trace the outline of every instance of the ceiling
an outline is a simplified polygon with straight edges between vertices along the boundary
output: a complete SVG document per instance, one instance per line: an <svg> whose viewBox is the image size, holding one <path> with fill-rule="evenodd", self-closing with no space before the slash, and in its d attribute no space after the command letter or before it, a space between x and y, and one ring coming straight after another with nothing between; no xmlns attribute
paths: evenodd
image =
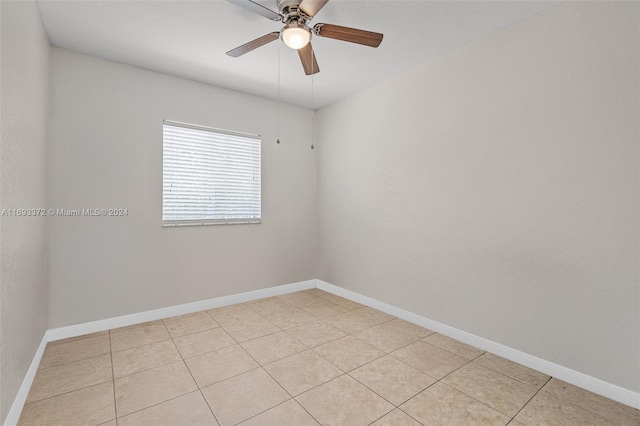
<svg viewBox="0 0 640 426"><path fill-rule="evenodd" d="M317 109L431 58L555 5L558 1L435 1L403 0L390 1L364 0L332 0L316 15L311 23L331 23L384 33L385 38L377 49L315 36L312 41L321 72L312 77L305 76L297 54L278 40L238 58L228 57L225 52L262 35L279 30L282 25L223 0L190 1L184 0L169 1L75 0L71 1L39 0L38 4L45 29L53 45L91 55L259 96ZM276 0L257 0L261 4L276 11Z"/></svg>

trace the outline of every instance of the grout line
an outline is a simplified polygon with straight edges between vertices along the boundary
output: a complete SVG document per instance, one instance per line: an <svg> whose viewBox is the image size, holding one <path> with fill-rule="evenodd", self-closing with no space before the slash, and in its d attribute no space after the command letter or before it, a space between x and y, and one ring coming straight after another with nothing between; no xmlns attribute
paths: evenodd
<svg viewBox="0 0 640 426"><path fill-rule="evenodd" d="M86 386L85 386L65 392L64 392L34 401L31 401L27 403L25 403L25 405L29 404L40 403L38 402L49 400L60 396L69 394L78 391L82 390L107 383L108 383L113 380L109 380L97 383L96 383Z"/></svg>
<svg viewBox="0 0 640 426"><path fill-rule="evenodd" d="M178 348L173 338L167 328L167 332L169 335L171 341L176 351L179 355L182 361L190 375L197 389L213 416L215 421L220 424L214 412L206 398L202 392L202 390L192 373L182 354ZM163 320L165 328L167 327ZM180 396L187 395L185 394ZM178 336L181 337L183 336Z"/></svg>
<svg viewBox="0 0 640 426"><path fill-rule="evenodd" d="M305 407L294 397L293 399L297 405L303 409L310 417L320 425L321 424L319 420L315 417L313 415L309 410Z"/></svg>
<svg viewBox="0 0 640 426"><path fill-rule="evenodd" d="M84 358L72 361L51 366L48 367L38 368L37 371L43 371L48 370L54 368L71 365L72 364L77 363L96 358L102 357L106 355L110 354L110 352L105 352L105 353Z"/></svg>
<svg viewBox="0 0 640 426"><path fill-rule="evenodd" d="M230 380L243 374L260 369L269 375L286 393L290 398L242 421L244 422L274 408L292 400L313 418L320 423L296 398L345 375L354 380L379 397L391 404L393 408L371 423L373 423L397 409L408 416L413 419L411 415L400 408L401 405L421 394L431 387L441 382L445 385L498 413L502 414L509 418L508 424L512 424L516 417L543 389L553 377L549 377L545 383L537 389L535 393L528 400L512 417L498 409L491 406L445 382L444 379L454 373L472 363L477 366L487 369L506 378L531 387L536 387L536 386L476 362L481 357L485 354L490 352L485 351L473 358L468 358L453 352L448 349L441 347L424 340L428 337L439 333L434 332L423 337L419 338L389 352L380 349L357 337L354 334L380 326L398 318L393 316L392 318L376 324L351 332L347 332L326 321L328 319L343 315L351 314L361 309L369 309L375 312L382 312L377 309L363 305L338 314L320 318L306 311L304 308L326 302L332 303L341 307L343 306L321 296L312 295L315 297L322 299L322 301L300 307L278 296L271 296L277 298L295 310L315 318L312 321L288 328L282 328L268 318L272 314L262 314L251 307L251 303L243 302L232 305L226 307L239 306L243 306L263 320L276 327L278 331L249 339L241 342L231 334L227 328L214 317L209 311L214 309L206 309L202 311L190 313L184 315L194 315L200 312L205 312L218 326L175 337L179 338L220 328L230 337L234 344L188 358L184 357L176 345L174 337L169 332L164 318L159 320L163 326L169 337L165 339L134 346L116 351L116 353L148 345L160 343L170 340L190 375L197 388L197 390L205 401L216 421L218 420L203 393L201 389ZM398 404L389 401L377 392L350 374L356 370L379 360L386 356L388 356L432 378L436 381L419 392ZM294 396L277 381L264 367L280 361L300 354L307 351L311 351L335 367L343 373ZM186 359L190 359L228 348L236 345L257 363L257 367L248 370L207 385L201 388L193 375L186 362ZM422 342L439 349L464 359L466 362L453 370L449 372L439 379L436 379L426 372L409 364L392 354L417 342ZM364 363L364 364L346 371L333 363L314 350L319 347L347 337L352 337L380 351L382 355ZM304 345L305 349L299 351L263 365L254 358L242 345L256 340L282 332L299 343ZM315 323L319 321L344 333L344 335L313 346L302 343L299 339L292 335L289 331L310 324ZM112 377L111 382L113 387L114 407L116 418L116 426L118 423L118 416L116 402L115 380L116 380L114 368L113 357L114 352L112 348L112 330L106 330L109 338L109 352L111 363L111 367ZM98 385L108 383L107 381L101 383L97 383L32 402L34 403L53 398ZM157 403L125 415L128 415L150 408L195 392L195 390ZM45 368L37 370L43 370L84 361L89 359L96 358L107 355L107 353ZM555 398L569 403L586 411L596 415L600 418L607 419L598 413L594 413L574 403L555 397ZM126 377L156 368L171 364L176 362L166 363L159 366L149 368L121 377ZM251 319L234 322L234 323L251 325L253 320L258 318L251 318ZM141 323L127 328L136 328L142 326L149 326L153 324ZM62 344L73 343L84 340L87 338L71 342L59 343ZM327 292L327 295L339 297ZM513 363L517 365L523 365L518 363Z"/></svg>
<svg viewBox="0 0 640 426"><path fill-rule="evenodd" d="M108 331L110 354L110 358L112 377L113 399L114 397L114 412L116 424L116 426L118 425L118 418L117 411L115 385L115 378L113 362L113 353L111 345L111 332L109 329Z"/></svg>
<svg viewBox="0 0 640 426"><path fill-rule="evenodd" d="M397 404L397 405L383 396L366 384L361 381L357 378L353 376L348 373L345 373L345 375L349 376L349 377L368 389L370 391L377 395L379 397L393 406L393 408L391 411L393 411L393 409L398 408L401 404ZM386 413L385 413L382 417L390 412L390 411ZM374 421L374 422L379 419L379 418L375 420ZM363 366L366 365L365 363ZM421 390L419 393L422 392Z"/></svg>
<svg viewBox="0 0 640 426"><path fill-rule="evenodd" d="M255 361L258 366L257 368L241 373L232 377L236 377L247 372L252 371L253 371L259 368L263 370L274 382L288 394L291 398L286 400L281 403L276 405L277 406L271 407L253 416L243 420L242 422L244 422L265 412L292 399L295 400L295 398L270 374L258 360L257 360L236 340L231 336L239 347L248 355ZM219 383L232 378L231 376L230 378L217 382L215 383ZM299 403L298 404L298 405L302 406ZM257 313L258 312L255 312L259 315L261 315ZM275 334L277 333L273 333L271 334ZM261 337L266 337L264 336L263 336ZM305 408L303 407L302 407L303 409ZM311 415L310 412L309 415ZM292 337L291 335L290 337ZM297 403L297 401L295 402ZM205 399L206 401L206 398ZM306 412L306 409L305 410ZM213 413L213 410L212 411ZM313 416L312 417L313 419ZM314 419L315 421L315 418Z"/></svg>
<svg viewBox="0 0 640 426"><path fill-rule="evenodd" d="M470 361L457 368L444 376L428 387L427 389L433 386L438 383L442 382L442 384L474 400L490 409L503 415L510 419L510 422L513 418L512 416L496 408L490 406L486 403L467 393L443 381L447 377L467 365L473 361ZM424 392L424 390L421 392L420 393Z"/></svg>
<svg viewBox="0 0 640 426"><path fill-rule="evenodd" d="M254 359L254 360L260 367L264 371L290 396L292 400L293 400L319 424L321 424L319 420L314 417L302 404L297 401L296 397L305 393L320 386L346 374L346 373L340 375L320 384L309 389L295 396L291 394L288 390L284 388L276 378L272 376L270 372L263 366L245 349L239 344L242 349L250 356ZM265 365L268 365L299 354L314 348L307 347L304 343L300 342L302 344L306 347L305 350L296 353L282 358ZM251 418L255 417L275 407L274 406L257 414ZM300 341L288 333L286 334L298 341ZM280 405L289 400L283 402L277 405L276 406ZM321 356L314 351L313 351L316 355ZM287 330L289 330L297 327L292 327ZM286 333L286 330L280 330L282 331ZM246 419L242 422L249 420L250 419ZM306 324L302 324L299 326L303 326ZM260 315L257 311L256 314ZM343 370L337 368L341 371ZM318 346L320 345L316 345L316 347ZM316 321L311 321L314 322ZM276 333L271 333L274 334Z"/></svg>
<svg viewBox="0 0 640 426"><path fill-rule="evenodd" d="M346 335L352 337L373 348L384 354L344 373L353 379L384 400L390 403L394 408L390 411L386 413L382 416L371 423L373 423L381 418L385 416L395 409L398 408L407 401L411 399L431 386L439 381L427 373L410 365L403 361L391 356L389 352L384 351L358 338L352 334L348 334ZM385 357L385 356L389 356L402 364L414 369L420 373L425 375L436 381L432 384L426 387L421 391L398 404L393 403L366 384L361 381L356 377L352 376L350 373L354 371L379 360ZM403 348L423 339L424 338L419 338L397 349L396 350ZM377 326L373 326L372 328ZM321 356L323 355L317 354Z"/></svg>
<svg viewBox="0 0 640 426"><path fill-rule="evenodd" d="M272 407L262 411L245 419L238 423L236 424L239 426L241 426L243 422L244 423L266 412L283 404L292 400L293 400L293 398L289 398L289 399L279 403Z"/></svg>
<svg viewBox="0 0 640 426"><path fill-rule="evenodd" d="M520 412L532 401L539 392L541 392L544 387L552 378L553 377L549 377L549 378L534 394L513 416L507 424L508 425L512 423Z"/></svg>
<svg viewBox="0 0 640 426"><path fill-rule="evenodd" d="M152 408L170 401L195 393L199 391L199 389L195 389L197 390L190 391L184 394L179 395L175 396L163 401L155 403L146 407L136 410L119 417L119 418L123 418L133 414L138 413L147 409ZM206 398L205 401L206 403Z"/></svg>
<svg viewBox="0 0 640 426"><path fill-rule="evenodd" d="M388 355L401 362L408 365L413 368L435 379L436 381L418 393L402 403L395 407L400 409L400 405L404 404L404 403L422 393L431 387L441 382L446 386L450 387L456 391L461 393L476 401L492 410L504 415L512 420L513 417L495 408L488 405L484 402L471 395L456 388L443 381L443 379L454 373L459 370L468 365L478 358L479 356L471 360L456 354L453 354L458 356L467 360L467 362L461 365L445 375L439 379L436 379L428 373L411 365L396 357L391 354L393 353L388 353ZM447 349L440 348L434 345L430 345L443 350ZM516 380L505 375L502 375L511 379ZM423 341L420 339L413 342L414 343L418 341ZM542 387L535 393L537 394L542 388ZM413 343L403 346L405 347L410 345ZM518 412L525 406L523 405ZM496 371L492 369L488 370ZM401 347L397 350L402 349ZM423 343L428 343L427 341ZM453 353L449 351L448 352Z"/></svg>
<svg viewBox="0 0 640 426"><path fill-rule="evenodd" d="M385 413L381 416L375 419L367 425L370 426L374 423L386 416L390 414L392 412L398 408L396 406L392 404L393 408L389 411Z"/></svg>
<svg viewBox="0 0 640 426"><path fill-rule="evenodd" d="M279 386L293 399L293 398L289 392L285 389L282 386L277 380L275 380L267 370L246 350L237 339L233 337L229 331L225 329L223 324L219 323L220 325L224 330L231 338L240 349L244 351L250 357L254 360L258 366L258 367L251 369L233 376L219 381L206 386L205 387L211 386L239 376L240 375L244 374L251 371L257 370L258 368L261 369L273 379L278 385ZM242 304L258 315L261 316L260 314L252 309L245 303ZM213 411L210 406L203 394L202 395L210 409L213 414ZM202 394L202 390L196 380L196 385ZM261 337L264 337L268 335L277 334L275 333L271 333ZM264 412L269 410L274 407L272 407L268 409L263 411ZM211 317L215 320L211 314L207 311ZM256 414L256 416L262 413L263 412ZM247 420L249 419L244 419L243 422ZM281 330L277 332L280 332L284 330ZM187 364L187 369L189 369L188 366ZM283 401L282 403L286 402L287 401ZM253 416L249 418L256 417L254 416ZM233 306L235 305L231 305L229 306ZM274 324L274 326L278 327ZM250 340L254 340L256 339L252 339ZM215 418L215 414L214 412L214 416ZM218 421L217 419L216 417L216 421ZM243 342L244 343L247 341ZM195 377L194 380L195 382Z"/></svg>
<svg viewBox="0 0 640 426"><path fill-rule="evenodd" d="M65 345L71 343L76 343L87 339L94 338L106 335L108 335L109 330L102 330L104 331L93 332L83 335L76 336L72 337L49 341L47 343L47 347L53 347L61 345Z"/></svg>
<svg viewBox="0 0 640 426"><path fill-rule="evenodd" d="M222 328L222 326L218 324L218 325L215 326L210 328L203 329L193 332L191 332L179 335L180 336L174 336L169 333L171 338L179 338L205 332L207 331L214 330L218 328Z"/></svg>
<svg viewBox="0 0 640 426"><path fill-rule="evenodd" d="M200 391L200 389L197 384L180 353L167 330L165 325L165 328L170 337L169 339L162 340L157 342L153 342L142 345L136 346L136 348L143 346L167 341L171 340L177 352L181 357L183 363L189 372L196 385L197 389L168 399L131 412L119 417L125 417L130 415L156 406L176 399L181 397L195 392ZM181 361L176 361L167 363L157 366L138 371L134 373L124 376L119 377L119 379L125 377L131 376L140 373L148 371L153 369L162 367L180 362ZM115 377L114 379L114 395L115 393ZM116 417L116 425L118 422L118 417ZM205 397L202 395L205 401L208 404ZM216 419L214 413L214 419Z"/></svg>
<svg viewBox="0 0 640 426"><path fill-rule="evenodd" d="M414 417L410 414L403 410L401 409L403 408L398 407L397 409L409 417L414 420L420 425L425 426L422 422L419 421Z"/></svg>
<svg viewBox="0 0 640 426"><path fill-rule="evenodd" d="M477 366L491 371L509 379L517 382L524 385L534 388L536 388L536 386L513 377L509 376L509 375L502 372L486 366L479 363L475 362L479 357L475 357L471 362L475 365ZM549 377L541 387L537 388L536 393L544 387L548 381L552 379L551 375Z"/></svg>
<svg viewBox="0 0 640 426"><path fill-rule="evenodd" d="M114 376L114 380L132 376L158 368L177 363L180 361L176 361L166 362L162 364L149 367L148 366L142 367L142 369L136 371L128 374L116 377ZM161 341L149 343L149 344L137 346L131 349L139 348L143 346L151 345L170 341L170 339L166 339ZM116 351L117 353L122 351Z"/></svg>
<svg viewBox="0 0 640 426"><path fill-rule="evenodd" d="M387 355L391 356L395 359L405 364L405 362L394 357L389 353L384 352L386 351L380 351L384 354L379 357L366 363L361 366L357 367L346 372L339 367L335 365L321 355L314 351L313 352L320 357L343 372L343 373L325 382L319 384L303 392L298 395L294 396L285 389L282 386L264 367L261 363L259 363L243 346L242 348L242 343L244 343L264 337L282 332L286 332L288 329L284 330L279 327L275 324L270 321L262 315L254 310L249 306L245 303L241 304L244 305L260 317L265 320L271 323L279 329L280 331L274 333L270 333L263 336L258 337L246 341L240 342L227 331L224 327L224 325L219 323L225 332L227 332L237 345L245 352L257 363L258 367L257 367L235 375L205 386L206 387L219 383L226 381L246 373L252 371L256 370L259 368L266 372L291 398L289 399L293 399L313 418L317 421L313 415L311 415L305 407L298 403L296 397L301 395L323 385L338 378L346 375L355 380L364 386L372 392L391 404L394 408L399 408L400 404L396 405L391 402L387 400L372 389L371 389L365 384L361 382L356 378L347 373L370 363ZM372 328L386 323L395 319L395 317L381 323L376 324L366 328L352 332L352 333L348 333L343 330L337 329L339 330L346 334L346 335L313 347L308 347L304 350L272 362L271 364L279 361L293 356L309 350L313 350L313 349L323 345L345 337L350 336L362 341L353 335L353 333L358 333L358 332ZM215 415L208 402L202 393L202 390L193 376L193 375L186 364L185 359L177 348L173 336L167 331L171 340L179 354L186 367L204 399L215 418ZM467 362L446 375L441 379L437 380L431 385L424 389L417 394L422 393L422 392L435 384L439 382L445 377L473 361L461 356L459 357L464 358L468 361ZM418 338L420 339L415 340L400 348L396 349L392 352L396 351L412 344L418 341L422 341L423 338ZM488 406L482 402L456 389L456 391L460 392L481 403L489 408L494 409ZM427 342L424 342L439 349L444 350L458 356L458 355L445 349L431 344ZM275 407L274 406L255 415L251 417L251 418L261 414ZM427 375L427 376L432 377L427 373L426 373L421 370L416 368L417 371ZM335 328L336 327L324 321L324 319L319 319L317 320L322 321L331 326ZM345 314L359 309L354 309L354 310L343 313ZM163 320L162 322L166 330L166 325ZM393 409L383 415L383 417L393 410ZM408 399L410 399L418 395L416 394ZM215 350L207 353L215 352L219 350ZM283 401L282 403L275 405L277 406L287 401ZM295 339L294 335L289 337L291 337ZM366 344L370 346L368 343L363 341ZM175 397L177 398L184 395L182 395ZM160 404L167 401L162 401L164 402L158 403ZM293 327L289 329L297 328ZM157 343L156 341L151 343ZM416 367L411 366L410 367L414 368ZM407 401L403 401L404 404ZM148 406L144 409L149 408ZM234 306L233 304L229 306ZM369 308L374 310L374 308ZM242 421L249 420L246 419ZM300 325L304 326L305 324ZM378 348L373 347L376 349ZM312 321L315 322L317 321ZM194 334L196 333L191 333ZM434 334L436 333L431 333ZM178 336L181 337L183 336ZM220 348L223 349L225 348ZM267 365L269 364L264 364ZM174 399L176 398L171 398ZM131 414L133 413L128 413ZM217 417L216 420L217 422Z"/></svg>

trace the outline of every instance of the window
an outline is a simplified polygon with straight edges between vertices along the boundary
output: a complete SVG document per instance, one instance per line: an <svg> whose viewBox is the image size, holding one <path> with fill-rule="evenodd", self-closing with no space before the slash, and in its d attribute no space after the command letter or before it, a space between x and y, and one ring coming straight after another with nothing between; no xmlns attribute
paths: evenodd
<svg viewBox="0 0 640 426"><path fill-rule="evenodd" d="M163 128L163 226L246 223L260 223L261 217L261 141L259 136L243 134L164 120Z"/></svg>

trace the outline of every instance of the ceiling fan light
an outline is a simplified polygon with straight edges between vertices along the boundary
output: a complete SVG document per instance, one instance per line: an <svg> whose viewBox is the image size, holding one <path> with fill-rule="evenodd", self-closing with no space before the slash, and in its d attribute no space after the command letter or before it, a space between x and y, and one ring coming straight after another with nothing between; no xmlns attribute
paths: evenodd
<svg viewBox="0 0 640 426"><path fill-rule="evenodd" d="M310 31L304 27L300 26L288 26L283 30L282 34L282 38L285 44L289 47L296 50L300 49L304 47L309 43L311 36Z"/></svg>

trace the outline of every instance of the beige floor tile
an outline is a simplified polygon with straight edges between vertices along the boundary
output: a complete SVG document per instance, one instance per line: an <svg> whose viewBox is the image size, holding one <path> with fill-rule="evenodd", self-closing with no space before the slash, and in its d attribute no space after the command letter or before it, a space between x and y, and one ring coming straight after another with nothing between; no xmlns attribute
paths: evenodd
<svg viewBox="0 0 640 426"><path fill-rule="evenodd" d="M219 325L210 315L205 312L198 312L165 319L163 321L170 335L175 338L181 336L214 328L219 327Z"/></svg>
<svg viewBox="0 0 640 426"><path fill-rule="evenodd" d="M270 298L260 299L255 301L249 302L246 305L259 314L265 316L276 314L289 311L293 309L292 305L284 301L278 297L268 297Z"/></svg>
<svg viewBox="0 0 640 426"><path fill-rule="evenodd" d="M353 310L342 314L326 318L324 321L349 334L351 334L370 327L392 320L394 317L371 308L366 307L359 309Z"/></svg>
<svg viewBox="0 0 640 426"><path fill-rule="evenodd" d="M312 294L301 292L296 292L278 296L278 297L284 301L292 305L299 307L303 307L322 302L322 299Z"/></svg>
<svg viewBox="0 0 640 426"><path fill-rule="evenodd" d="M534 387L510 378L495 371L474 363L469 363L444 378L443 382L452 387L478 400L486 405L511 417L515 416L520 409L531 399L538 389Z"/></svg>
<svg viewBox="0 0 640 426"><path fill-rule="evenodd" d="M372 426L422 426L420 423L399 409L395 409L375 422L370 425Z"/></svg>
<svg viewBox="0 0 640 426"><path fill-rule="evenodd" d="M96 357L61 365L39 370L37 371L26 402L33 402L65 393L113 380L111 362L111 354Z"/></svg>
<svg viewBox="0 0 640 426"><path fill-rule="evenodd" d="M237 322L249 318L255 317L256 312L251 309L248 304L239 304L231 305L208 310L206 311L221 325Z"/></svg>
<svg viewBox="0 0 640 426"><path fill-rule="evenodd" d="M417 340L424 337L436 333L431 330L410 322L403 320L399 318L395 318L383 324L388 330L392 330L400 334L414 338Z"/></svg>
<svg viewBox="0 0 640 426"><path fill-rule="evenodd" d="M484 351L475 347L463 343L457 340L441 334L433 334L423 339L424 341L433 345L449 351L455 354L471 360L476 358L483 354Z"/></svg>
<svg viewBox="0 0 640 426"><path fill-rule="evenodd" d="M114 377L117 378L136 373L153 368L179 361L182 359L171 339L162 341L141 346L137 346L133 348L121 351L113 352L112 356Z"/></svg>
<svg viewBox="0 0 640 426"><path fill-rule="evenodd" d="M230 334L236 341L243 342L281 331L281 330L272 323L255 313L253 314L256 316L248 316L251 317L244 320L231 322L225 324L221 322L226 332Z"/></svg>
<svg viewBox="0 0 640 426"><path fill-rule="evenodd" d="M131 414L118 419L118 426L177 426L182 425L187 426L217 426L218 424L199 390L190 393Z"/></svg>
<svg viewBox="0 0 640 426"><path fill-rule="evenodd" d="M300 395L296 399L320 424L327 426L341 426L345 425L354 426L367 425L383 416L394 408L391 404L349 376L344 375L339 377Z"/></svg>
<svg viewBox="0 0 640 426"><path fill-rule="evenodd" d="M288 357L267 365L264 367L271 376L286 390L292 395L297 395L334 378L344 373L311 350L307 351Z"/></svg>
<svg viewBox="0 0 640 426"><path fill-rule="evenodd" d="M411 344L391 353L391 355L417 369L422 371L438 380L456 369L469 362L469 360L434 346L422 341L418 341Z"/></svg>
<svg viewBox="0 0 640 426"><path fill-rule="evenodd" d="M609 420L622 426L636 426L640 425L640 410L635 409L612 400L608 399L554 378L552 378L543 388L542 390L557 398L574 404L580 407L597 414Z"/></svg>
<svg viewBox="0 0 640 426"><path fill-rule="evenodd" d="M133 347L170 339L170 337L162 321L147 323L147 325L141 325L111 330L111 351L118 351L128 349Z"/></svg>
<svg viewBox="0 0 640 426"><path fill-rule="evenodd" d="M241 346L257 361L263 365L270 363L302 351L307 350L306 346L285 332L279 332L242 343Z"/></svg>
<svg viewBox="0 0 640 426"><path fill-rule="evenodd" d="M519 364L493 354L487 352L474 360L474 362L508 376L524 383L540 388L551 378L544 374Z"/></svg>
<svg viewBox="0 0 640 426"><path fill-rule="evenodd" d="M104 383L85 388L47 399L25 405L19 421L19 426L40 425L95 425L115 419L115 409L113 393L113 381Z"/></svg>
<svg viewBox="0 0 640 426"><path fill-rule="evenodd" d="M181 354L185 359L200 355L234 345L237 343L222 327L212 329L175 338L174 342Z"/></svg>
<svg viewBox="0 0 640 426"><path fill-rule="evenodd" d="M284 426L288 425L295 426L319 426L319 423L314 420L295 400L291 399L252 418L242 423L241 426Z"/></svg>
<svg viewBox="0 0 640 426"><path fill-rule="evenodd" d="M97 336L60 344L54 345L47 345L40 363L39 368L45 368L68 363L110 353L110 343L108 333Z"/></svg>
<svg viewBox="0 0 640 426"><path fill-rule="evenodd" d="M312 347L329 342L347 335L345 333L330 325L322 321L316 321L292 329L288 329L287 333L291 335L299 341L309 347Z"/></svg>
<svg viewBox="0 0 640 426"><path fill-rule="evenodd" d="M261 368L254 370L204 388L202 392L217 419L222 426L237 424L273 407L291 398L286 391Z"/></svg>
<svg viewBox="0 0 640 426"><path fill-rule="evenodd" d="M354 334L354 336L385 352L391 352L423 338L435 332L400 319L394 319L384 323L361 331Z"/></svg>
<svg viewBox="0 0 640 426"><path fill-rule="evenodd" d="M384 355L384 353L351 336L350 335L319 346L313 349L317 353L334 365L346 372L350 371Z"/></svg>
<svg viewBox="0 0 640 426"><path fill-rule="evenodd" d="M155 368L131 375L116 379L115 384L116 407L118 417L123 416L196 390L197 387L183 361Z"/></svg>
<svg viewBox="0 0 640 426"><path fill-rule="evenodd" d="M288 329L318 320L317 318L298 308L292 307L290 310L265 315L265 318L281 329L284 330Z"/></svg>
<svg viewBox="0 0 640 426"><path fill-rule="evenodd" d="M326 300L339 305L345 307L350 310L360 309L366 306L361 304L339 296L327 292L327 293L318 296L325 300Z"/></svg>
<svg viewBox="0 0 640 426"><path fill-rule="evenodd" d="M112 420L110 421L105 423L101 423L100 425L97 426L117 426L117 424L116 420Z"/></svg>
<svg viewBox="0 0 640 426"><path fill-rule="evenodd" d="M60 344L68 343L77 341L85 339L109 334L109 330L93 333L62 339L48 342L46 346L52 346Z"/></svg>
<svg viewBox="0 0 640 426"><path fill-rule="evenodd" d="M401 404L433 384L437 381L429 376L402 362L390 356L385 356L361 367L349 373L353 377L378 394L396 406Z"/></svg>
<svg viewBox="0 0 640 426"><path fill-rule="evenodd" d="M351 309L344 306L339 305L329 301L322 301L322 302L310 305L301 309L315 317L320 319L337 315L347 312Z"/></svg>
<svg viewBox="0 0 640 426"><path fill-rule="evenodd" d="M236 345L221 349L191 358L184 360L200 388L210 385L256 368L260 365L239 345Z"/></svg>
<svg viewBox="0 0 640 426"><path fill-rule="evenodd" d="M615 424L606 419L569 402L557 398L546 392L539 392L518 414L514 419L528 426L546 425L553 426L579 425L590 426L612 426Z"/></svg>
<svg viewBox="0 0 640 426"><path fill-rule="evenodd" d="M426 425L439 425L443 426L458 425L489 425L502 426L507 424L510 418L499 412L490 408L470 397L440 382L435 384L404 404L400 408L418 421Z"/></svg>

